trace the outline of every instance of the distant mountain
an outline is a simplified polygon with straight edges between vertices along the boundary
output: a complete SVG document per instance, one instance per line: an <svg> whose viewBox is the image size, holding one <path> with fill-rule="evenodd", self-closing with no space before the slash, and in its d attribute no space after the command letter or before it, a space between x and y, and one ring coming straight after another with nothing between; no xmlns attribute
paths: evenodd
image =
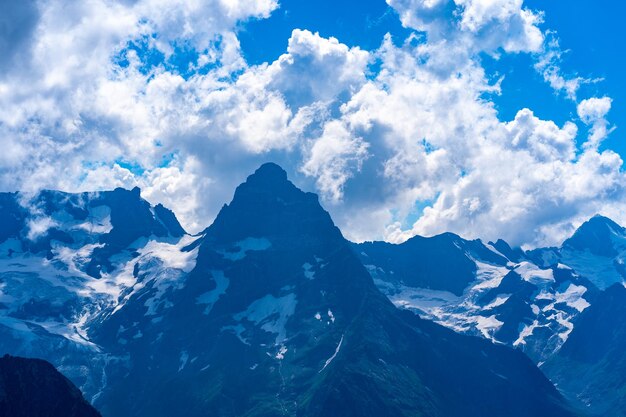
<svg viewBox="0 0 626 417"><path fill-rule="evenodd" d="M618 417L626 416L626 290L622 284L615 284L600 294L593 305L582 313L576 323L575 327L567 341L556 355L546 362L543 368L558 384L559 388L570 395L574 401L582 403L583 409L595 416Z"/></svg>
<svg viewBox="0 0 626 417"><path fill-rule="evenodd" d="M415 237L400 245L381 242L353 243L353 249L370 273L379 289L397 306L411 310L419 315L462 333L482 336L490 340L520 349L530 356L572 401L581 404L582 411L604 416L625 416L626 394L626 364L623 353L626 346L624 323L625 289L626 229L606 217L595 216L582 225L561 247L543 248L527 251L512 248L502 240L485 244L480 241L468 241L449 233L429 238Z"/></svg>
<svg viewBox="0 0 626 417"><path fill-rule="evenodd" d="M589 304L598 290L590 281L559 261L549 265L537 264L528 253L512 248L502 240L486 244L479 240L469 241L449 232L432 238L414 237L399 245L382 242L369 242L353 245L354 250L370 273L379 289L397 306L410 309L418 314L459 332L482 336L490 340L521 348L537 362L546 360L563 344L573 327L574 320Z"/></svg>
<svg viewBox="0 0 626 417"><path fill-rule="evenodd" d="M66 378L62 375L49 363L42 360L20 358L6 355L0 358L0 417L100 417L99 413L84 399L80 391Z"/></svg>
<svg viewBox="0 0 626 417"><path fill-rule="evenodd" d="M626 259L626 230L608 218L600 216L595 216L580 227L571 238L565 241L560 249L541 249L529 252L529 256L533 257L538 263L542 261L545 266L559 262L565 264L574 269L579 274L590 280L594 285L603 290L616 283L623 283L626 279L626 267L624 263Z"/></svg>

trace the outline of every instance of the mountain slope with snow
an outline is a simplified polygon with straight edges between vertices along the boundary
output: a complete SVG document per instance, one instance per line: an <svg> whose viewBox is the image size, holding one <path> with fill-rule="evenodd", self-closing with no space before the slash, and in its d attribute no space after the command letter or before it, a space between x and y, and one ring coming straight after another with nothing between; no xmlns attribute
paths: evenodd
<svg viewBox="0 0 626 417"><path fill-rule="evenodd" d="M580 402L584 410L595 416L622 417L626 414L626 341L626 288L621 284L615 284L600 294L594 304L581 315L569 338L560 351L543 365L543 369L574 402Z"/></svg>
<svg viewBox="0 0 626 417"><path fill-rule="evenodd" d="M2 294L3 298L2 329L9 334L2 349L28 349L33 356L48 356L82 386L105 416L233 415L266 416L292 415L397 416L534 416L546 413L552 416L571 416L561 396L524 354L479 338L462 335L398 309L376 288L369 274L313 194L302 192L287 180L284 170L273 164L265 164L237 188L232 202L223 208L213 224L197 237L186 236L173 217L141 200L137 190L107 192L104 205L101 194L57 195L51 208L42 209L43 214L21 211L27 205L18 200L6 210L17 210L15 225L6 228ZM44 282L46 299L68 307L62 315L38 306L27 316L23 312L38 294L19 282ZM80 235L86 227L94 233ZM504 259L492 251L494 259Z"/></svg>
<svg viewBox="0 0 626 417"><path fill-rule="evenodd" d="M533 359L584 412L592 410L598 415L621 416L626 400L626 381L623 377L625 340L621 336L624 318L623 305L618 299L624 288L626 273L623 265L626 258L626 229L605 217L595 216L584 224L559 248L541 248L526 252L512 248L503 241L485 244L479 241L467 241L455 235L446 234L430 238L417 237L399 245L377 242L353 244L353 248L370 273L379 289L398 307L407 309L458 332L481 336L494 342L520 349ZM441 241L453 243L442 246Z"/></svg>

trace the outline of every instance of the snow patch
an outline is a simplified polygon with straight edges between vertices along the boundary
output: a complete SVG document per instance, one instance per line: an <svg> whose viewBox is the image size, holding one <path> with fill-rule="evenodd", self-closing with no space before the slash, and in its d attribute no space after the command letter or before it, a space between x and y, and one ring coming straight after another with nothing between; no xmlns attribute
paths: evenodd
<svg viewBox="0 0 626 417"><path fill-rule="evenodd" d="M58 226L59 225L55 220L50 217L45 216L33 218L28 220L27 227L28 228L27 237L30 241L35 241L42 236L44 236L48 231L48 230Z"/></svg>
<svg viewBox="0 0 626 417"><path fill-rule="evenodd" d="M481 316L476 316L476 328L482 333L483 337L490 340L494 343L498 341L494 338L494 335L501 327L504 323L498 320L495 315L487 317Z"/></svg>
<svg viewBox="0 0 626 417"><path fill-rule="evenodd" d="M572 283L571 282L567 289L563 292L557 292L555 295L555 303L564 303L570 307L575 309L579 312L581 312L591 305L582 296L587 292L587 288L583 286L579 286Z"/></svg>
<svg viewBox="0 0 626 417"><path fill-rule="evenodd" d="M342 334L341 338L336 348L334 353L331 357L327 359L325 363L318 373L320 373L325 370L328 365L334 360L339 352L342 345L344 339L344 335Z"/></svg>
<svg viewBox="0 0 626 417"><path fill-rule="evenodd" d="M536 285L539 285L555 281L552 269L541 269L535 265L529 262L524 261L515 268L515 272L517 273L526 281Z"/></svg>
<svg viewBox="0 0 626 417"><path fill-rule="evenodd" d="M307 262L302 265L303 272L305 277L310 280L313 280L315 277L315 272L313 269L313 265Z"/></svg>
<svg viewBox="0 0 626 417"><path fill-rule="evenodd" d="M502 295L498 295L495 300L490 303L483 308L485 310L490 310L500 306L504 304L509 299L511 295L509 294L506 294Z"/></svg>
<svg viewBox="0 0 626 417"><path fill-rule="evenodd" d="M261 325L261 329L277 335L275 341L277 345L286 340L286 324L290 316L294 314L297 302L295 294L291 293L281 297L277 298L270 294L253 302L244 312L239 313L234 316L234 320L241 321L244 319L257 325Z"/></svg>
<svg viewBox="0 0 626 417"><path fill-rule="evenodd" d="M212 270L211 274L216 286L213 290L206 292L202 294L196 298L196 304L207 305L207 306L202 314L209 315L215 303L217 302L221 295L225 294L226 291L229 285L229 280L224 276L224 272L220 271Z"/></svg>
<svg viewBox="0 0 626 417"><path fill-rule="evenodd" d="M284 359L284 357L288 350L286 346L282 344L278 352L275 356L276 359L280 360Z"/></svg>

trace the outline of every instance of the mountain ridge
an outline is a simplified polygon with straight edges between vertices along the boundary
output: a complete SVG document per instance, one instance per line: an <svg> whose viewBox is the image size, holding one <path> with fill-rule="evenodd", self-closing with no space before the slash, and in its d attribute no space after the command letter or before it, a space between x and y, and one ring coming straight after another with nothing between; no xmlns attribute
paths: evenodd
<svg viewBox="0 0 626 417"><path fill-rule="evenodd" d="M554 416L572 416L559 393L525 355L481 339L461 335L396 308L375 286L370 276L315 195L298 190L277 165L264 165L237 188L233 197L203 234L196 236L141 237L109 258L110 268L103 262L102 276L80 275L90 286L113 280L116 284L114 295L85 318L82 336L90 343L91 367L100 372L103 383L88 390L105 416L170 415L175 412L191 416L212 414L274 416L287 414L328 415L339 409L345 415L376 416L392 415L467 416L515 415L532 416L544 409Z"/></svg>

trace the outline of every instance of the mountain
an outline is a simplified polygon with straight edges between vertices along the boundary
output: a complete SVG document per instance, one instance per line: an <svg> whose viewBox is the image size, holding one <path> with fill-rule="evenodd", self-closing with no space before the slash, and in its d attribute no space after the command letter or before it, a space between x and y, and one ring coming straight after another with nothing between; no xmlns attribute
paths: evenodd
<svg viewBox="0 0 626 417"><path fill-rule="evenodd" d="M395 307L378 289L315 195L298 190L278 165L265 164L237 188L233 199L201 235L163 247L148 258L145 246L156 245L150 240L123 264L128 279L116 302L105 306L85 319L84 336L106 359L102 365L102 383L93 399L105 416L165 416L174 415L267 416L290 415L323 416L334 415L357 416L503 416L571 415L559 393L524 354L477 338L461 335Z"/></svg>
<svg viewBox="0 0 626 417"><path fill-rule="evenodd" d="M496 251L488 248L479 241L467 241L450 232L430 238L415 236L400 246L384 242L366 242L357 246L361 258L367 265L375 265L379 272L385 275L384 281L396 284L403 284L409 287L429 289L439 291L446 291L460 297L468 285L474 281L479 268L474 259L480 259L493 265L506 266L509 260Z"/></svg>
<svg viewBox="0 0 626 417"><path fill-rule="evenodd" d="M571 238L565 241L557 254L558 261L567 265L592 282L599 288L603 290L615 284L624 282L626 278L626 268L624 264L626 257L626 230L608 218L600 216L595 216L580 227Z"/></svg>
<svg viewBox="0 0 626 417"><path fill-rule="evenodd" d="M172 212L160 205L152 206L140 197L140 189L126 190L119 188L108 192L71 194L55 191L43 191L35 195L20 193L0 193L0 338L0 352L23 356L45 358L58 367L91 397L97 393L104 377L104 363L111 360L101 348L88 339L87 330L89 319L124 302L124 295L135 283L137 274L173 275L186 268L186 254L170 257L192 240L184 231Z"/></svg>
<svg viewBox="0 0 626 417"><path fill-rule="evenodd" d="M583 409L595 416L620 417L626 416L626 358L624 354L626 347L626 288L621 284L615 284L601 293L594 304L580 315L575 327L567 341L555 356L545 363L542 367L558 385L561 390L569 395L574 402L580 402Z"/></svg>
<svg viewBox="0 0 626 417"><path fill-rule="evenodd" d="M529 251L513 248L502 240L485 244L480 241L468 241L449 233L430 238L416 237L398 245L381 242L353 243L353 248L382 292L396 305L461 333L481 336L494 342L520 349L533 359L567 397L585 413L606 416L625 416L626 396L626 364L623 353L626 346L624 323L626 300L624 260L626 256L626 229L606 217L595 216L581 225L560 247L540 248Z"/></svg>
<svg viewBox="0 0 626 417"><path fill-rule="evenodd" d="M0 417L36 417L40 416L65 417L100 417L99 413L84 399L80 391L66 378L61 374L49 363L42 360L20 358L6 355L0 359Z"/></svg>
<svg viewBox="0 0 626 417"><path fill-rule="evenodd" d="M512 249L504 240L486 244L479 240L469 241L450 233L427 238L416 236L401 244L391 244L383 242L369 242L353 245L354 250L370 273L378 287L396 306L409 309L426 318L459 332L476 335L521 349L537 362L544 361L560 348L572 330L575 319L589 304L598 290L591 282L566 265L557 262L550 266L538 265L521 249Z"/></svg>

